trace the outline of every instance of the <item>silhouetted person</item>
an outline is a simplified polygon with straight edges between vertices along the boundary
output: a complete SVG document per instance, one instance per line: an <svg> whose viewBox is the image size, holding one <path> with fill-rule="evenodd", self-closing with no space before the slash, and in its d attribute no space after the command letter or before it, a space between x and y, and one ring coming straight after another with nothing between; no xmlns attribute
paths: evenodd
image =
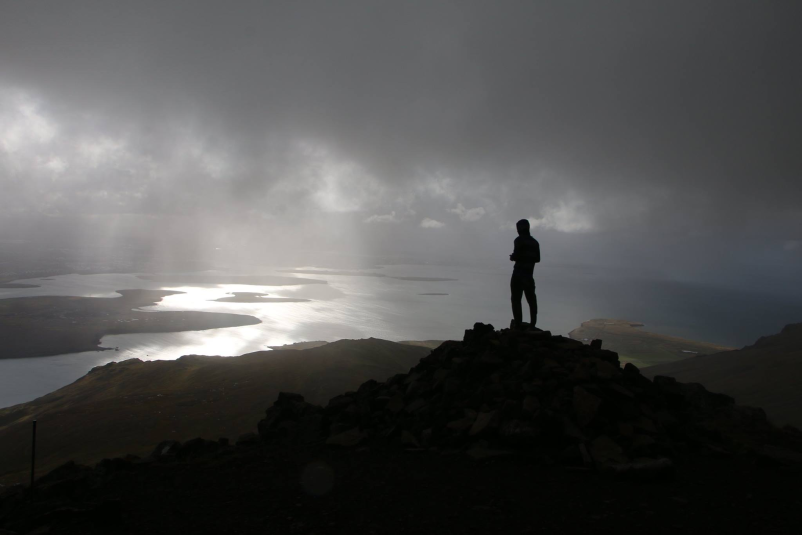
<svg viewBox="0 0 802 535"><path fill-rule="evenodd" d="M522 295L525 295L530 310L531 326L535 327L537 320L537 303L535 291L535 283L533 275L535 264L540 262L540 250L538 241L533 238L530 233L530 225L528 220L522 219L515 224L519 235L514 242L514 252L510 256L510 260L515 262L511 282L511 298L513 314L513 323L510 328L520 327L522 323L522 307L521 303Z"/></svg>

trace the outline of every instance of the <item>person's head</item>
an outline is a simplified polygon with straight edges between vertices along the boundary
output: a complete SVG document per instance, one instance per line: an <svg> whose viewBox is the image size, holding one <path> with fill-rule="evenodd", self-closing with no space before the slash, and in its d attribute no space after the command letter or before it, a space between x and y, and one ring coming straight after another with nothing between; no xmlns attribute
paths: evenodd
<svg viewBox="0 0 802 535"><path fill-rule="evenodd" d="M520 219L516 224L517 231L520 236L525 236L530 234L530 222L526 219Z"/></svg>

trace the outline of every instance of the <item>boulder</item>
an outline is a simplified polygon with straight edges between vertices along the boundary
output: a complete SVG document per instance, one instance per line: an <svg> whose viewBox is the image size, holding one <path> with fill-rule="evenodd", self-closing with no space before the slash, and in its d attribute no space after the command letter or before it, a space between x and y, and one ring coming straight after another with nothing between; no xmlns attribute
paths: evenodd
<svg viewBox="0 0 802 535"><path fill-rule="evenodd" d="M357 445L367 438L367 434L356 427L334 435L329 436L326 441L327 445L346 447L352 447Z"/></svg>
<svg viewBox="0 0 802 535"><path fill-rule="evenodd" d="M173 440L166 440L159 443L148 458L156 460L171 459L175 457L181 445L180 442Z"/></svg>
<svg viewBox="0 0 802 535"><path fill-rule="evenodd" d="M618 476L621 476L640 481L648 481L663 478L672 474L674 466L673 462L667 458L664 457L660 458L640 458L636 459L632 462L628 462L608 465L608 469Z"/></svg>
<svg viewBox="0 0 802 535"><path fill-rule="evenodd" d="M278 439L292 443L310 443L322 438L324 431L323 426L324 412L333 412L332 405L349 408L353 403L345 403L344 400L331 403L325 411L320 407L307 403L301 394L281 392L271 408L267 409L265 419L261 420L257 427L259 435L264 440Z"/></svg>
<svg viewBox="0 0 802 535"><path fill-rule="evenodd" d="M496 417L496 411L480 412L475 421L470 428L469 435L474 436L479 435L488 430L492 423L493 424Z"/></svg>
<svg viewBox="0 0 802 535"><path fill-rule="evenodd" d="M585 427L592 422L598 412L602 399L590 393L582 387L576 386L573 391L573 406L577 422L580 427Z"/></svg>
<svg viewBox="0 0 802 535"><path fill-rule="evenodd" d="M260 440L259 435L253 432L249 432L239 436L235 444L239 447L248 446L253 446L259 444Z"/></svg>
<svg viewBox="0 0 802 535"><path fill-rule="evenodd" d="M593 440L590 444L589 452L597 466L611 465L625 463L629 461L623 452L622 448L614 441L609 437L605 435L601 435Z"/></svg>

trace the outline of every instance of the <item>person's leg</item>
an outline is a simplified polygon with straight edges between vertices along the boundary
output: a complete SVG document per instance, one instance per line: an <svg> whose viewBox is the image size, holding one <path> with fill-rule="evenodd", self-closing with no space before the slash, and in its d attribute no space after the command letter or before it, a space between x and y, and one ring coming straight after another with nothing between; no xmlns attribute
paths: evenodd
<svg viewBox="0 0 802 535"><path fill-rule="evenodd" d="M522 320L522 307L521 300L524 289L519 278L513 275L510 282L511 292L511 301L514 321L516 326L521 324Z"/></svg>
<svg viewBox="0 0 802 535"><path fill-rule="evenodd" d="M530 310L530 323L533 328L537 322L537 316L538 312L537 301L535 290L535 286L534 279L530 280L532 281L528 281L523 290ZM520 307L520 301L519 303L519 309Z"/></svg>

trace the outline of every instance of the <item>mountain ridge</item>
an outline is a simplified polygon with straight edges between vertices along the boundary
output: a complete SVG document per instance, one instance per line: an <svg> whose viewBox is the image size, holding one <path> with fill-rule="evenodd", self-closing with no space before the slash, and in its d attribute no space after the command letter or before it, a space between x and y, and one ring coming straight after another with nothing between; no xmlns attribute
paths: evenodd
<svg viewBox="0 0 802 535"><path fill-rule="evenodd" d="M357 386L366 380L406 371L431 350L377 339L342 340L311 349L260 351L236 357L223 357L188 355L173 361L143 361L132 359L97 367L73 383L30 402L0 409L0 484L22 480L29 461L31 419L38 419L39 466L46 471L70 459L87 462L131 453L144 456L152 449L153 443L164 438L189 439L199 435L214 438L221 436L234 438L251 430L268 403L282 390L290 388L304 393L311 400L321 403L340 392Z"/></svg>
<svg viewBox="0 0 802 535"><path fill-rule="evenodd" d="M649 377L664 375L673 377L680 381L701 383L711 390L722 392L733 397L740 403L762 407L777 424L790 424L802 428L802 391L799 387L802 382L802 323L787 324L778 334L760 337L755 343L736 350L693 357L675 362L643 368L643 374Z"/></svg>

